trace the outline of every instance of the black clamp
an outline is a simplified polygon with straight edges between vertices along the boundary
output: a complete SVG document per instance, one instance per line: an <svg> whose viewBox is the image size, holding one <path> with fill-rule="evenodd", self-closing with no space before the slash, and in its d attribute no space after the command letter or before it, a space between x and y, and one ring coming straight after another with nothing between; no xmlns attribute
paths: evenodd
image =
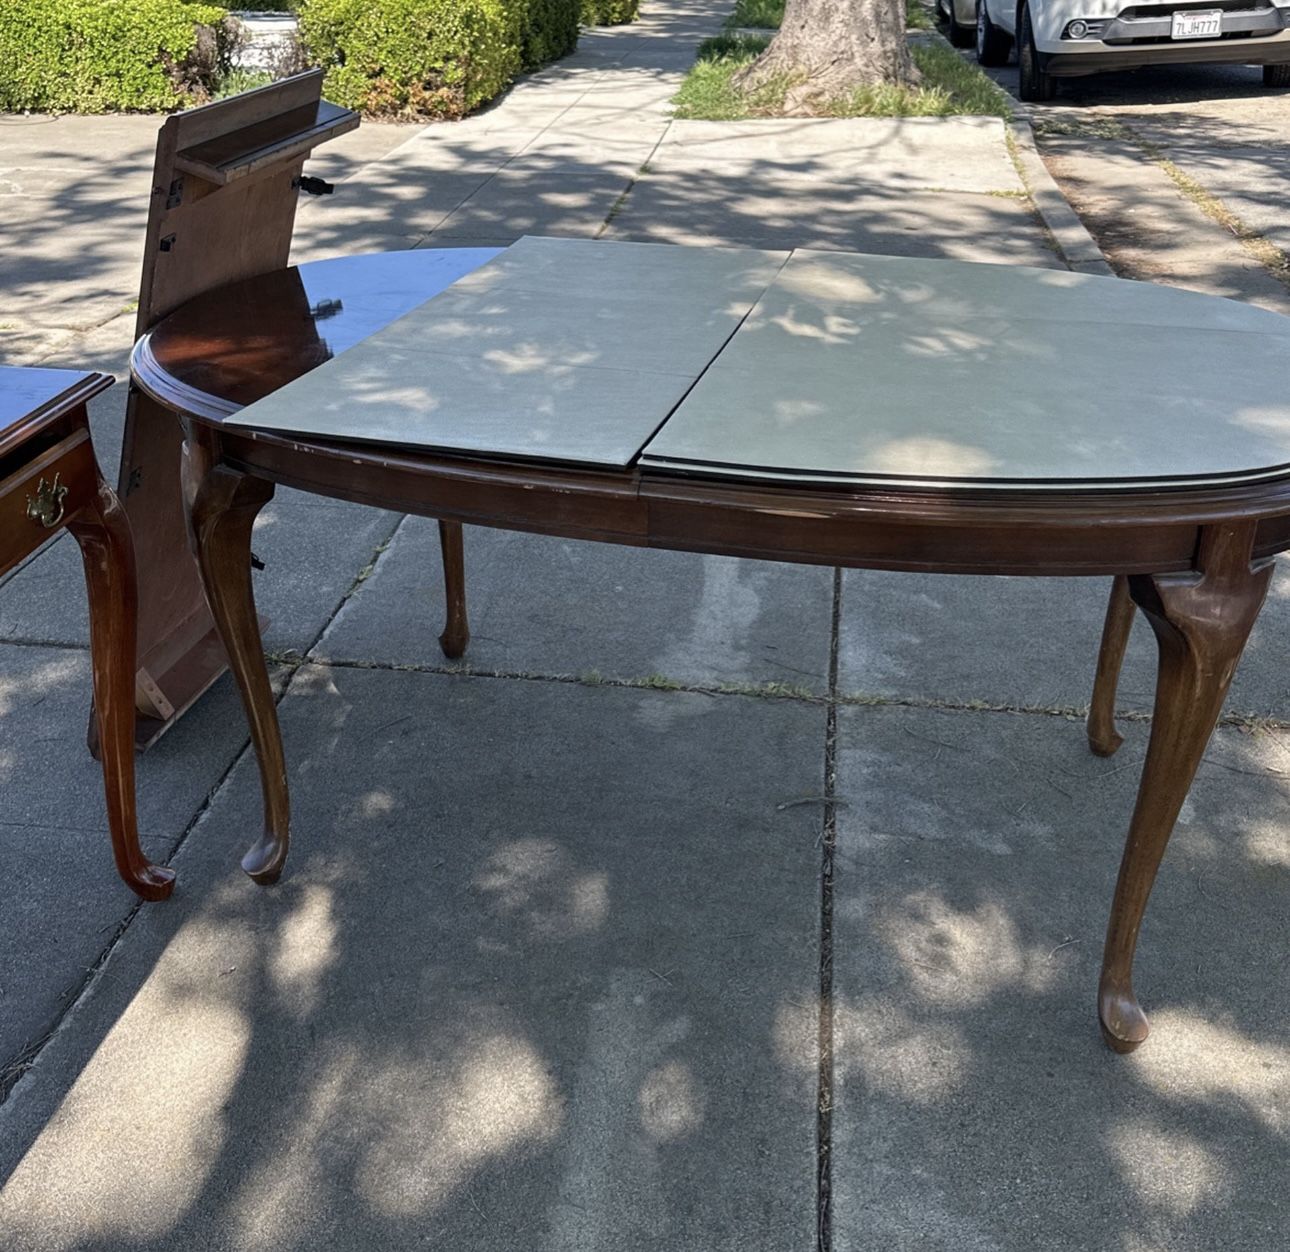
<svg viewBox="0 0 1290 1252"><path fill-rule="evenodd" d="M333 298L321 300L310 308L309 312L315 321L325 320L343 312L343 303L340 299Z"/></svg>
<svg viewBox="0 0 1290 1252"><path fill-rule="evenodd" d="M329 195L334 193L334 185L320 178L309 176L298 176L293 179L292 186L307 194L318 196L323 195Z"/></svg>

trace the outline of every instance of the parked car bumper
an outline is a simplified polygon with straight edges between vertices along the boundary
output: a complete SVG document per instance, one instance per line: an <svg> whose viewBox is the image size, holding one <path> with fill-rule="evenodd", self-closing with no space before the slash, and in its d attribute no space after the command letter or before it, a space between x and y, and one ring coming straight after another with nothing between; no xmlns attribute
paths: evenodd
<svg viewBox="0 0 1290 1252"><path fill-rule="evenodd" d="M1290 28L1279 34L1261 38L1253 37L1124 44L1115 46L1096 41L1057 40L1039 48L1041 68L1050 75L1066 77L1137 68L1143 65L1197 63L1263 65L1290 63Z"/></svg>

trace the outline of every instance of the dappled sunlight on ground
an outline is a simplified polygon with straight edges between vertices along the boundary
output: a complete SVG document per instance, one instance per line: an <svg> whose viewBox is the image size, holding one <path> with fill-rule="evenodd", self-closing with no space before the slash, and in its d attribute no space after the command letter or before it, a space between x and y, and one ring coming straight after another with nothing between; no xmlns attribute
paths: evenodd
<svg viewBox="0 0 1290 1252"><path fill-rule="evenodd" d="M1166 1129L1144 1118L1128 1116L1120 1119L1107 1128L1111 1151L1119 1157L1124 1176L1148 1209L1160 1209L1171 1215L1184 1217L1203 1204L1222 1203L1229 1190L1226 1168L1214 1153L1186 1133L1173 1128Z"/></svg>
<svg viewBox="0 0 1290 1252"><path fill-rule="evenodd" d="M272 891L253 887L236 870L237 847L258 822L258 791L249 760L237 770L179 859L180 889L170 907L143 913L83 1009L102 1032L58 1108L36 1112L54 1090L28 1081L5 1112L33 1110L22 1122L27 1147L0 1191L0 1212L21 1214L34 1247L70 1252L87 1229L123 1252L145 1238L181 1247L217 1228L248 1250L305 1251L323 1236L386 1247L424 1236L439 1246L566 1249L683 1230L680 1214L713 1226L712 1248L732 1247L721 1232L747 1230L746 1204L808 1231L812 1218L816 1018L801 1016L791 1064L770 1048L774 1006L814 1000L818 813L776 803L815 788L824 719L818 708L663 692L304 667L281 705L286 741L295 746L296 841L290 873ZM125 1154L134 1174L119 1178L103 1153L104 1136L130 1117ZM698 702L706 716L651 728L638 709ZM723 881L710 873L712 850L737 839L750 863ZM433 685L436 699L410 702L397 694L407 682ZM757 927L743 934L753 892ZM619 759L609 788L604 754Z"/></svg>
<svg viewBox="0 0 1290 1252"><path fill-rule="evenodd" d="M940 1007L965 1009L1012 991L1038 996L1048 991L1056 980L1053 946L1042 943L1026 944L1007 908L998 900L983 901L972 911L959 911L935 889L925 889L908 896L895 907L889 906L870 922L874 931L898 958L913 992L928 1003Z"/></svg>
<svg viewBox="0 0 1290 1252"><path fill-rule="evenodd" d="M882 996L869 996L853 1002L843 998L835 1002L834 1036L836 1077L842 1081L858 1079L874 1091L919 1105L932 1106L963 1086L970 1072L968 1040L952 1026L917 1022Z"/></svg>
<svg viewBox="0 0 1290 1252"><path fill-rule="evenodd" d="M10 714L18 701L39 703L55 689L72 680L79 680L86 671L81 656L73 653L43 663L28 671L19 679L7 677L0 678L0 718Z"/></svg>
<svg viewBox="0 0 1290 1252"><path fill-rule="evenodd" d="M1268 1132L1290 1139L1290 1043L1276 1043L1247 1034L1236 1028L1206 1019L1200 1012L1167 1007L1153 1014L1152 1058L1137 1071L1142 1081L1176 1106L1206 1103L1228 1106L1262 1124ZM1272 998L1269 1008L1282 1007Z"/></svg>
<svg viewBox="0 0 1290 1252"><path fill-rule="evenodd" d="M75 1247L84 1235L64 1222L68 1194L94 1196L92 1216L87 1214L88 1233L97 1240L163 1236L202 1191L210 1170L227 1146L226 1102L236 1088L251 1047L253 1030L250 1016L218 982L198 988L188 977L173 981L163 976L142 987L67 1094L37 1143L0 1190L0 1227L45 1247L54 1232L63 1232L61 1247ZM253 945L221 931L216 941L224 959L246 961ZM165 1022L166 1048L139 1050L141 1040L154 1032L150 1022ZM194 932L186 940L202 947L209 941Z"/></svg>
<svg viewBox="0 0 1290 1252"><path fill-rule="evenodd" d="M524 1145L547 1143L558 1134L563 1118L563 1102L546 1066L527 1040L503 1035L471 1040L458 1059L439 1069L428 1057L412 1057L403 1062L367 1067L355 1090L346 1091L351 1111L367 1120L375 1102L391 1089L406 1093L397 1108L379 1119L375 1137L364 1141L356 1173L359 1195L379 1213L394 1216L423 1214L446 1203L457 1189L467 1184L474 1170L490 1158L513 1153ZM372 1096L364 1098L364 1084L371 1084ZM427 1138L426 1127L435 1126L433 1138Z"/></svg>
<svg viewBox="0 0 1290 1252"><path fill-rule="evenodd" d="M602 871L579 872L566 850L553 840L531 838L511 843L494 854L476 877L475 885L504 917L522 917L533 938L558 939L587 933L603 927L610 913L609 877Z"/></svg>
<svg viewBox="0 0 1290 1252"><path fill-rule="evenodd" d="M640 1090L638 1102L642 1127L648 1136L661 1145L688 1135L698 1128L703 1120L705 1099L690 1067L681 1061L673 1060L656 1069L646 1076Z"/></svg>
<svg viewBox="0 0 1290 1252"><path fill-rule="evenodd" d="M268 971L285 1004L293 1003L303 1015L316 1007L323 977L337 958L338 925L334 915L335 888L319 884L307 887L299 903L281 922L276 950L268 960Z"/></svg>

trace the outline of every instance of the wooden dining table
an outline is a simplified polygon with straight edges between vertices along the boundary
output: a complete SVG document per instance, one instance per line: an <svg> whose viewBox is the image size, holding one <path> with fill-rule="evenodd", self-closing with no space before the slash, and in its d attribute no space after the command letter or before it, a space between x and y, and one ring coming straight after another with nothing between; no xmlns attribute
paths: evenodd
<svg viewBox="0 0 1290 1252"><path fill-rule="evenodd" d="M271 273L220 289L171 313L135 346L134 382L181 417L186 433L184 474L193 551L250 720L263 788L265 827L242 866L260 884L276 881L288 855L289 801L283 750L253 602L250 545L254 519L279 485L433 518L593 541L854 568L1010 576L1113 575L1114 587L1089 723L1090 747L1106 755L1118 745L1112 714L1116 672L1134 605L1147 617L1159 644L1158 682L1148 749L1111 908L1098 993L1099 1024L1110 1047L1131 1052L1149 1033L1131 977L1138 934L1157 869L1268 588L1274 555L1290 547L1290 320L1251 306L1156 286L1039 269L863 255L526 239L507 249L454 249L346 257Z"/></svg>

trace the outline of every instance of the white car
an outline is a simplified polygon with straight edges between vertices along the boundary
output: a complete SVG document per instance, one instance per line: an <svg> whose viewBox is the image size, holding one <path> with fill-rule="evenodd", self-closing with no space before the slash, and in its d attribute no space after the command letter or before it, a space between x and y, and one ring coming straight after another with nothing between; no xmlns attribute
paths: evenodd
<svg viewBox="0 0 1290 1252"><path fill-rule="evenodd" d="M948 36L953 46L965 48L973 45L975 38L976 14L976 0L936 0L937 15L946 23Z"/></svg>
<svg viewBox="0 0 1290 1252"><path fill-rule="evenodd" d="M1020 72L1019 98L1027 102L1052 100L1059 79L1152 64L1223 63L1262 65L1265 86L1290 88L1290 0L1180 0L1176 3L1140 3L1135 0L975 0L976 54L982 66L1004 65L1015 44ZM960 10L956 0L943 0L944 5Z"/></svg>

